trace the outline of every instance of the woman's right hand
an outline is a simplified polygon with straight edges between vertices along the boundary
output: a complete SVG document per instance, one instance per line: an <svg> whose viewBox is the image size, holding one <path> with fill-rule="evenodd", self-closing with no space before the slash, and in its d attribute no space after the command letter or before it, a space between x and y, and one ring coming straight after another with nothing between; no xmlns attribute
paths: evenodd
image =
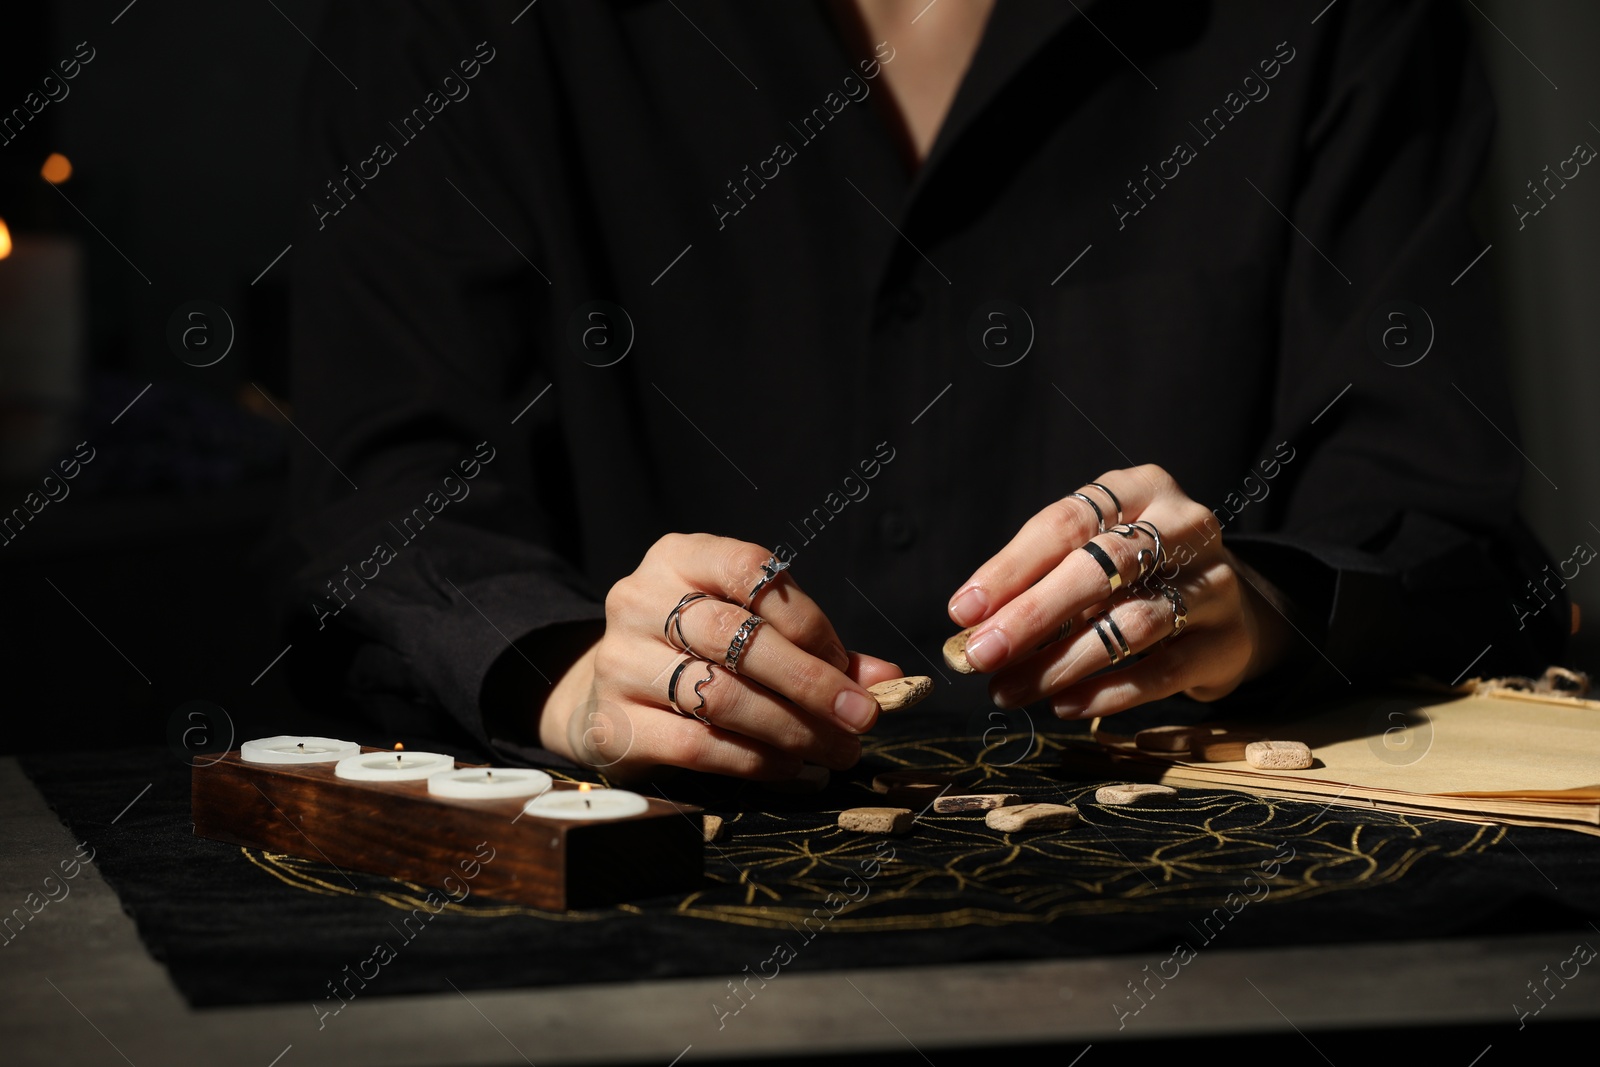
<svg viewBox="0 0 1600 1067"><path fill-rule="evenodd" d="M902 676L895 664L846 651L829 620L785 571L764 585L752 604L749 599L773 554L753 544L706 534L670 534L654 543L635 572L613 585L607 596L605 633L555 683L539 715L539 735L542 746L620 779L635 778L654 766L667 765L748 778L775 780L795 777L806 762L844 770L860 759L859 734L874 725L880 708L865 686ZM754 611L764 621L747 636L735 673L726 667L729 644ZM678 630L663 632L669 616L687 592L711 594L686 604L676 618L691 654L678 650ZM668 687L676 672L679 714L669 702Z"/></svg>

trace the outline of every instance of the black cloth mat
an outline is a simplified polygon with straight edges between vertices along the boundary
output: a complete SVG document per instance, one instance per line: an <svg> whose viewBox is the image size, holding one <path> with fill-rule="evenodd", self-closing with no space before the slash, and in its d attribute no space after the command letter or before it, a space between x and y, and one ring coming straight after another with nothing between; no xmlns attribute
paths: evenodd
<svg viewBox="0 0 1600 1067"><path fill-rule="evenodd" d="M189 811L189 769L169 752L156 749L24 757L21 764L117 893L150 950L193 1006L305 1000L319 1013L311 1022L331 1026L341 1005L360 996L694 976L726 976L731 984L718 1018L788 972L1159 950L1175 958L1168 971L1209 949L1561 930L1594 935L1587 918L1600 914L1600 838L1565 832L1470 824L1199 790L1150 806L1111 808L1094 803L1095 782L1076 780L1058 766L1064 733L1054 719L1003 738L983 716L886 716L860 765L817 796L777 795L752 784L689 775L661 787L671 799L701 804L729 820L730 838L706 848L706 882L695 891L598 910L556 914L472 896L439 909L430 888L239 847L194 837ZM885 838L845 833L835 825L838 810L883 802L868 785L874 772L908 766L958 773L964 786L1079 804L1084 820L1068 831L1008 836L986 828L981 816L923 814L909 836Z"/></svg>

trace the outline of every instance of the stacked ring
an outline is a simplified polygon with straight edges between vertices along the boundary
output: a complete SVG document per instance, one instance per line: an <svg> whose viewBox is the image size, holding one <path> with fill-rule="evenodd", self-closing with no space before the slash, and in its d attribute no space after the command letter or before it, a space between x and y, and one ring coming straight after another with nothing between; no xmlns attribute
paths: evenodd
<svg viewBox="0 0 1600 1067"><path fill-rule="evenodd" d="M691 656L685 656L676 666L671 674L667 688L667 698L668 702L675 712L684 717L691 717L690 713L684 710L678 702L676 694L679 681L684 671L689 664L697 661Z"/></svg>
<svg viewBox="0 0 1600 1067"><path fill-rule="evenodd" d="M691 656L687 656L674 668L667 687L667 699L674 711L681 716L694 718L710 726L710 719L702 713L706 703L702 688L713 679L713 665L703 660L697 660ZM694 685L694 692L700 701L692 711L685 711L678 702L676 693L680 679L688 665L697 662L706 663L707 676Z"/></svg>
<svg viewBox="0 0 1600 1067"><path fill-rule="evenodd" d="M1088 486L1099 490L1105 494L1111 501L1117 512L1117 522L1120 524L1123 520L1123 513L1119 498L1110 490L1102 484L1097 482L1089 482Z"/></svg>
<svg viewBox="0 0 1600 1067"><path fill-rule="evenodd" d="M706 663L707 671L706 676L695 684L693 688L695 694L699 699L697 706L690 712L691 716L710 726L711 720L703 713L706 703L706 698L701 690L713 680L715 665L708 662Z"/></svg>
<svg viewBox="0 0 1600 1067"><path fill-rule="evenodd" d="M743 654L746 645L750 637L756 628L765 621L759 615L751 614L740 626L734 635L728 647L725 658L725 666L731 673L738 674L738 663Z"/></svg>
<svg viewBox="0 0 1600 1067"><path fill-rule="evenodd" d="M1159 529L1150 520L1142 518L1134 521L1133 525L1145 528L1152 538L1155 544L1155 558L1152 570L1162 567L1166 561L1162 539Z"/></svg>
<svg viewBox="0 0 1600 1067"><path fill-rule="evenodd" d="M1162 540L1158 529L1149 520L1139 519L1129 523L1118 524L1110 530L1128 539L1141 533L1152 538L1156 550L1140 549L1136 556L1139 566L1139 573L1135 581L1141 581L1163 564L1165 560Z"/></svg>
<svg viewBox="0 0 1600 1067"><path fill-rule="evenodd" d="M1096 516L1098 532L1103 534L1106 530L1104 516L1099 506L1087 495L1080 491L1071 494L1071 497L1078 499L1090 506Z"/></svg>
<svg viewBox="0 0 1600 1067"><path fill-rule="evenodd" d="M696 654L689 646L681 626L681 613L688 604L700 599L711 598L712 594L699 591L692 591L684 595L668 615L664 628L664 635L669 645L673 645L678 651ZM673 640L674 629L677 635L677 644Z"/></svg>

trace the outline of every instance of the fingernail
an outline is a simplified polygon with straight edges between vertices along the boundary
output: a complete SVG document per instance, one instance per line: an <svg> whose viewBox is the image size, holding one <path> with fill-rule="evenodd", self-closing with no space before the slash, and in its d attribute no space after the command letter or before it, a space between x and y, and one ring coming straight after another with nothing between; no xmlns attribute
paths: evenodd
<svg viewBox="0 0 1600 1067"><path fill-rule="evenodd" d="M966 658L978 671L989 671L1004 661L1010 653L1009 639L1002 631L991 629L970 640L966 647Z"/></svg>
<svg viewBox="0 0 1600 1067"><path fill-rule="evenodd" d="M950 616L959 625L966 627L979 621L985 616L988 606L988 598L981 588L972 587L959 594L949 605Z"/></svg>
<svg viewBox="0 0 1600 1067"><path fill-rule="evenodd" d="M835 716L849 728L858 732L866 729L873 721L878 711L878 704L865 692L847 689L840 691L835 700L833 708Z"/></svg>
<svg viewBox="0 0 1600 1067"><path fill-rule="evenodd" d="M1085 710L1082 706L1072 702L1060 702L1052 705L1052 710L1057 717L1066 720L1077 719L1082 717Z"/></svg>
<svg viewBox="0 0 1600 1067"><path fill-rule="evenodd" d="M843 672L847 672L849 665L849 654L840 644L834 644L829 647L828 656L829 662Z"/></svg>

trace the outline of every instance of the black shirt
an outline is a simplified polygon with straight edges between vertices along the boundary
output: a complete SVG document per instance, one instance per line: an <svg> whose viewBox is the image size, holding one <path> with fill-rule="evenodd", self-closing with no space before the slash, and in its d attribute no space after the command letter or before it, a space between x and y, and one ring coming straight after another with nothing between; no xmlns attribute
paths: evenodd
<svg viewBox="0 0 1600 1067"><path fill-rule="evenodd" d="M375 709L390 724L454 721L484 741L480 704L485 673L504 655L539 666L540 635L561 624L601 619L603 594L667 531L707 531L792 551L795 575L853 647L895 660L911 673L937 670L949 595L1035 511L1112 468L1157 462L1219 516L1225 542L1294 598L1303 635L1295 673L1336 686L1397 673L1536 671L1557 654L1567 627L1564 601L1537 610L1525 587L1547 560L1515 513L1521 465L1486 270L1463 270L1483 248L1464 217L1493 126L1487 86L1453 5L1408 3L1130 3L999 2L927 162L911 168L883 109L882 71L909 42L850 44L823 2L479 1L332 6L311 68L300 179L309 203L294 251L294 413L310 445L296 457L292 512L303 565L288 590L301 680Z"/></svg>

